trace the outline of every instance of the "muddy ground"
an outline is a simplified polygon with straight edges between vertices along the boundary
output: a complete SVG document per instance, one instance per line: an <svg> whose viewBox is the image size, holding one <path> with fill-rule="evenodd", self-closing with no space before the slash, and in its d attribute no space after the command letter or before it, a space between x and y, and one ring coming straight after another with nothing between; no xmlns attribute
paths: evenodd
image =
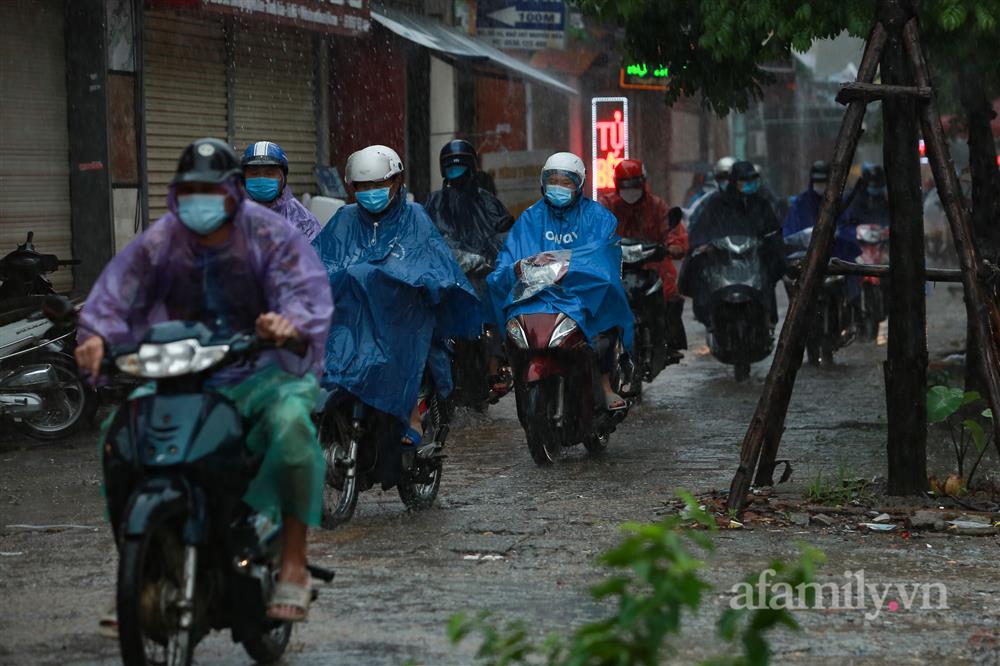
<svg viewBox="0 0 1000 666"><path fill-rule="evenodd" d="M587 588L602 577L594 556L617 541L621 522L655 520L677 488L699 492L728 489L745 429L769 364L756 365L750 383L735 385L730 370L707 355L701 327L688 321L692 348L682 365L669 368L648 390L645 402L614 435L608 455L597 461L576 450L551 469L537 469L529 458L510 398L490 410L488 417L463 415L454 431L438 507L422 514L406 514L394 492L363 494L355 520L345 529L311 535L311 558L339 573L334 584L323 589L307 623L297 628L286 664L470 664L474 645L450 646L444 633L448 617L456 611L488 608L507 618L521 618L538 631L567 630L606 611L590 602ZM842 527L757 527L719 532L714 538L718 550L707 560L705 576L715 587L699 616L687 619L675 662L692 663L723 651L711 624L731 598L728 589L750 571L766 567L771 559L794 555L798 540L818 547L828 555L818 579L844 584L843 572L863 569L867 583L944 583L948 608L883 610L877 618L865 619L877 609L795 611L803 631L778 631L773 635L774 663L845 664L1000 663L1000 569L996 537L966 537L931 534L870 534ZM0 664L115 664L117 644L96 635L96 618L111 602L116 558L102 515L96 452L92 432L63 443L42 445L7 434L0 437ZM881 365L885 346L856 344L839 354L839 365L828 372L805 366L799 376L780 457L792 459L793 480L774 491L778 498L799 500L818 475L884 476L885 414ZM964 312L960 296L943 287L931 293L929 334L932 359L964 345ZM198 664L247 664L248 658L222 634L198 646ZM943 476L954 465L940 432L932 435L932 471ZM76 525L56 531L36 531L11 525ZM1000 469L992 458L986 467L994 476Z"/></svg>

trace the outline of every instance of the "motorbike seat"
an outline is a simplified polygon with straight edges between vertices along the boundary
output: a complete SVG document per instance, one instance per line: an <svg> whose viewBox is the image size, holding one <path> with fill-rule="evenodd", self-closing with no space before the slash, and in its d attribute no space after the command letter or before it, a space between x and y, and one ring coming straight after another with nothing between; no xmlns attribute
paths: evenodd
<svg viewBox="0 0 1000 666"><path fill-rule="evenodd" d="M6 325L20 320L25 319L34 314L40 315L45 297L43 296L29 296L27 297L12 298L0 301L0 326Z"/></svg>

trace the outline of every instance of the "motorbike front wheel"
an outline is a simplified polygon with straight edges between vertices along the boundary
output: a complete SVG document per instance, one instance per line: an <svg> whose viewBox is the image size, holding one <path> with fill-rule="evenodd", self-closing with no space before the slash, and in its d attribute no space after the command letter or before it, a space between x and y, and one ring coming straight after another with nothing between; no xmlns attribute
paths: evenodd
<svg viewBox="0 0 1000 666"><path fill-rule="evenodd" d="M67 437L89 421L97 407L98 397L96 391L85 382L78 374L74 360L70 356L60 353L49 352L33 356L30 362L52 365L60 383L42 393L44 411L26 416L18 425L25 434L35 439L44 440L55 440Z"/></svg>
<svg viewBox="0 0 1000 666"><path fill-rule="evenodd" d="M183 595L184 547L170 523L163 519L139 537L125 537L120 553L117 594L117 611L119 627L119 642L123 663L127 666L190 666L194 649L193 626L181 627L179 602Z"/></svg>
<svg viewBox="0 0 1000 666"><path fill-rule="evenodd" d="M266 619L264 627L260 634L242 642L245 651L254 661L260 664L269 664L278 661L283 655L289 642L292 631L292 623Z"/></svg>
<svg viewBox="0 0 1000 666"><path fill-rule="evenodd" d="M358 500L357 473L357 443L351 442L345 450L339 442L344 440L337 434L320 429L320 442L326 461L326 477L323 493L321 523L324 528L333 529L350 521L355 512ZM348 474L348 469L353 469L354 474Z"/></svg>
<svg viewBox="0 0 1000 666"><path fill-rule="evenodd" d="M436 499L441 483L443 467L441 457L422 459L414 454L415 458L411 469L405 473L404 480L398 484L397 489L400 499L409 510L416 511L429 509ZM435 395L428 397L428 408L423 418L423 432L427 435L437 435L440 431L447 405Z"/></svg>
<svg viewBox="0 0 1000 666"><path fill-rule="evenodd" d="M524 427L529 451L534 462L539 466L546 466L555 462L561 456L561 442L554 425L558 396L558 386L556 381L544 380L527 384L523 388L524 398L523 405Z"/></svg>

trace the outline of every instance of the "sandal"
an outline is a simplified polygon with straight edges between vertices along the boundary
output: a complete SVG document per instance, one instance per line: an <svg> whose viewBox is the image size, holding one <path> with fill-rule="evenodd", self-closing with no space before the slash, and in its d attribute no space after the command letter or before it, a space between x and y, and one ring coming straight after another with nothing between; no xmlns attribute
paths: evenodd
<svg viewBox="0 0 1000 666"><path fill-rule="evenodd" d="M119 630L116 606L112 606L109 610L104 613L99 620L98 633L101 637L118 640L119 635Z"/></svg>
<svg viewBox="0 0 1000 666"><path fill-rule="evenodd" d="M402 443L405 447L412 448L418 448L420 445L424 434L412 427L408 427L402 439Z"/></svg>
<svg viewBox="0 0 1000 666"><path fill-rule="evenodd" d="M613 413L622 411L628 409L628 404L626 400L614 393L608 395L607 393L605 396L607 410Z"/></svg>
<svg viewBox="0 0 1000 666"><path fill-rule="evenodd" d="M280 581L276 585L267 608L267 615L270 619L288 622L301 622L307 619L309 607L312 600L311 580L304 585ZM284 614L279 610L283 608L293 609L289 616Z"/></svg>

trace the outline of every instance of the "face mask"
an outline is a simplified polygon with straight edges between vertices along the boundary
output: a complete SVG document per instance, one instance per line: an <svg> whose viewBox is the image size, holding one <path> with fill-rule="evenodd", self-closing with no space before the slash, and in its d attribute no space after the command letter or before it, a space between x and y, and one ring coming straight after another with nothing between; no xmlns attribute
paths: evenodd
<svg viewBox="0 0 1000 666"><path fill-rule="evenodd" d="M192 231L200 235L208 235L222 226L228 216L225 207L226 194L192 194L178 196L178 215L182 223Z"/></svg>
<svg viewBox="0 0 1000 666"><path fill-rule="evenodd" d="M455 180L463 176L468 170L468 166L459 165L454 166L450 166L445 169L445 175L446 179L451 180Z"/></svg>
<svg viewBox="0 0 1000 666"><path fill-rule="evenodd" d="M562 208L568 206L573 200L576 190L558 185L546 185L545 192L545 197L549 204L557 208Z"/></svg>
<svg viewBox="0 0 1000 666"><path fill-rule="evenodd" d="M756 179L745 182L740 186L740 190L743 194L748 195L752 195L758 192L760 187L760 183L759 179Z"/></svg>
<svg viewBox="0 0 1000 666"><path fill-rule="evenodd" d="M877 197L882 196L886 194L886 186L874 186L870 185L867 189L868 194L873 197Z"/></svg>
<svg viewBox="0 0 1000 666"><path fill-rule="evenodd" d="M813 183L812 188L821 198L825 193L827 187L826 183Z"/></svg>
<svg viewBox="0 0 1000 666"><path fill-rule="evenodd" d="M640 188L627 188L619 190L619 194L624 201L629 204L635 204L643 197L643 190Z"/></svg>
<svg viewBox="0 0 1000 666"><path fill-rule="evenodd" d="M261 177L247 178L245 184L245 188L250 197L259 202L271 202L279 195L280 179Z"/></svg>
<svg viewBox="0 0 1000 666"><path fill-rule="evenodd" d="M392 187L385 187L366 191L360 191L356 192L356 198L359 204L368 211L372 213L378 213L384 210L389 204L391 200L390 193Z"/></svg>

